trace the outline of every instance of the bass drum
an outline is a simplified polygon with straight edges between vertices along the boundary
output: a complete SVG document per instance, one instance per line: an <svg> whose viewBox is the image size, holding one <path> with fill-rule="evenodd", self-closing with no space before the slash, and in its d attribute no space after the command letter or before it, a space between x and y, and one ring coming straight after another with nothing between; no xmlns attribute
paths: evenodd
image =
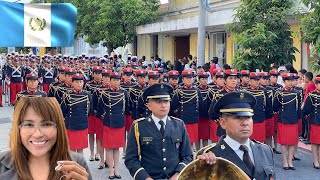
<svg viewBox="0 0 320 180"><path fill-rule="evenodd" d="M188 180L192 179L199 180L250 180L250 179L246 174L245 172L240 169L240 168L230 161L227 160L219 157L217 157L216 163L212 165L208 164L203 160L195 160L188 164L181 172L178 178L178 180Z"/></svg>

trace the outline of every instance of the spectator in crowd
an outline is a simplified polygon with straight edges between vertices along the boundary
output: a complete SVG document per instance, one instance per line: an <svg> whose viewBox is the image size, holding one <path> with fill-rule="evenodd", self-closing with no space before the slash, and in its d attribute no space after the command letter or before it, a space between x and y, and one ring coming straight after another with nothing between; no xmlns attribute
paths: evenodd
<svg viewBox="0 0 320 180"><path fill-rule="evenodd" d="M218 58L217 57L213 57L211 61L210 62L210 74L214 73L213 72L213 69L217 69L218 67Z"/></svg>
<svg viewBox="0 0 320 180"><path fill-rule="evenodd" d="M298 86L303 88L304 90L305 88L304 75L307 71L305 69L301 69L298 73L299 78L298 81Z"/></svg>
<svg viewBox="0 0 320 180"><path fill-rule="evenodd" d="M182 59L178 59L178 61L177 59L174 66L174 70L176 70L180 73L178 74L181 74L183 70Z"/></svg>
<svg viewBox="0 0 320 180"><path fill-rule="evenodd" d="M304 81L306 85L304 97L304 103L309 93L316 89L315 83L313 81L313 73L311 72L306 72L304 76Z"/></svg>

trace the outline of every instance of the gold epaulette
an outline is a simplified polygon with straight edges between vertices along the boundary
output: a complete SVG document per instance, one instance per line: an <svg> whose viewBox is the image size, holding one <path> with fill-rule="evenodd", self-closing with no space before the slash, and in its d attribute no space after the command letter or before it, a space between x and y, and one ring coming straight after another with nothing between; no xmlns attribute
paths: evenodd
<svg viewBox="0 0 320 180"><path fill-rule="evenodd" d="M200 152L203 152L201 154L209 152L207 151L210 150L210 149L215 147L216 145L216 143L212 143L212 144L206 146L198 150L194 155L194 160L196 160L198 155L199 155Z"/></svg>
<svg viewBox="0 0 320 180"><path fill-rule="evenodd" d="M146 119L147 118L140 118L138 119L133 122L134 126L134 132L136 140L137 146L138 155L140 158L141 153L140 140L140 135L139 128L138 123L139 125L138 121L139 122Z"/></svg>

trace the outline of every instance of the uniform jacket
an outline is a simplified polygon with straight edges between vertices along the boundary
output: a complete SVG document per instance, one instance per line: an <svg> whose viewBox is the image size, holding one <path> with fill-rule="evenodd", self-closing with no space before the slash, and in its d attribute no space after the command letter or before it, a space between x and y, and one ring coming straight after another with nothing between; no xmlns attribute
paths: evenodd
<svg viewBox="0 0 320 180"><path fill-rule="evenodd" d="M84 89L89 92L90 92L90 93L92 97L93 98L93 95L96 89L97 88L101 86L101 82L98 82L93 80L88 82L85 84L85 85ZM96 102L92 102L94 107L95 106L97 105L97 100ZM94 110L96 109L93 107L93 111L90 113L94 114L95 112ZM95 101L93 99L91 100Z"/></svg>
<svg viewBox="0 0 320 180"><path fill-rule="evenodd" d="M253 140L250 142L253 154L254 160L254 165L255 169L254 174L252 174L245 164L234 151L224 140L225 136L222 136L219 141L214 147L214 145L210 145L202 149L198 154L206 153L210 151L214 153L216 157L221 157L226 159L234 163L235 164L245 172L251 179L262 180L271 180L275 179L276 173L275 175L275 170L274 159L272 149L268 146L264 144L257 142Z"/></svg>
<svg viewBox="0 0 320 180"><path fill-rule="evenodd" d="M192 152L188 135L183 121L169 116L166 122L164 137L163 138L151 117L142 118L135 121L132 126L128 138L128 143L126 153L125 164L134 179L139 180L144 180L149 176L155 179L162 179L169 178L177 172L180 172L188 163L192 161ZM141 160L139 157L141 154Z"/></svg>
<svg viewBox="0 0 320 180"><path fill-rule="evenodd" d="M105 90L109 89L109 86L100 85L98 86L97 86L92 95L92 98L93 110L96 115L97 118L101 118L101 116L105 113L103 112L102 112L98 115L100 116L97 116L98 104L100 96L102 92L103 91L107 91Z"/></svg>
<svg viewBox="0 0 320 180"><path fill-rule="evenodd" d="M17 67L13 66L8 66L7 71L7 77L9 77L11 82L15 83L19 83L22 82L24 75L24 71L22 67L20 66Z"/></svg>
<svg viewBox="0 0 320 180"><path fill-rule="evenodd" d="M274 112L279 112L278 121L284 124L294 124L298 122L298 117L302 117L301 113L301 98L299 93L295 90L294 89L288 90L285 88L280 91L276 92L274 99L274 103L273 106Z"/></svg>
<svg viewBox="0 0 320 180"><path fill-rule="evenodd" d="M257 102L257 103L254 109L253 122L256 123L260 123L266 120L268 116L270 119L273 115L272 100L271 98L268 98L268 93L266 89L261 87L254 89L250 87L246 89L241 90L251 94L256 98Z"/></svg>
<svg viewBox="0 0 320 180"><path fill-rule="evenodd" d="M3 180L17 180L17 178L18 178L14 167L12 163L12 157L10 151L5 151L0 153L0 179ZM88 166L85 159L84 159L82 155L79 154L74 152L70 152L71 157L72 161L74 161L86 169L87 173L89 173L89 180L92 180L92 176L91 174Z"/></svg>
<svg viewBox="0 0 320 180"><path fill-rule="evenodd" d="M56 89L58 85L63 84L63 82L61 81L57 81L59 82L53 82L49 85L48 96L49 97L55 97L55 95Z"/></svg>
<svg viewBox="0 0 320 180"><path fill-rule="evenodd" d="M203 108L199 109L199 117L205 118L207 119L209 118L208 111L211 103L214 97L214 91L208 86L207 85L204 89L199 86L198 87L199 91L200 90L203 100Z"/></svg>
<svg viewBox="0 0 320 180"><path fill-rule="evenodd" d="M173 112L176 112L178 118L183 120L186 124L191 124L198 123L199 114L199 110L203 108L203 98L201 93L199 89L193 87L189 89L183 88L185 87L181 87L176 90L175 94L172 99L172 107L171 107Z"/></svg>
<svg viewBox="0 0 320 180"><path fill-rule="evenodd" d="M128 106L128 95L126 90L120 89L116 91L110 90L112 89L108 89L106 90L101 92L98 102L96 117L103 117L103 124L111 128L120 128L124 127L125 123L125 114L124 114L126 106Z"/></svg>
<svg viewBox="0 0 320 180"><path fill-rule="evenodd" d="M54 96L60 104L61 104L63 96L66 92L70 91L74 88L70 85L68 85L64 83L60 83L62 84L58 84L55 88L55 91Z"/></svg>
<svg viewBox="0 0 320 180"><path fill-rule="evenodd" d="M41 68L40 71L40 76L43 77L43 83L47 84L51 84L57 76L58 72L57 73L57 69L56 69L53 67L52 67L49 69L45 67L43 68Z"/></svg>
<svg viewBox="0 0 320 180"><path fill-rule="evenodd" d="M72 130L83 130L88 128L88 118L89 114L93 111L92 104L92 99L91 94L87 91L83 91L79 93L77 93L73 91L68 91L63 95L61 104L61 108L65 121L66 128Z"/></svg>
<svg viewBox="0 0 320 180"><path fill-rule="evenodd" d="M315 125L320 126L320 113L319 115L320 109L320 92L316 90L311 92L310 92L307 97L303 109L302 108L303 115L310 115L309 121L311 122L309 123Z"/></svg>
<svg viewBox="0 0 320 180"><path fill-rule="evenodd" d="M134 120L140 118L139 114L138 105L139 100L142 95L143 91L143 89L146 87L142 87L138 84L136 85L131 88L129 88L129 103L130 109L132 114L131 115Z"/></svg>
<svg viewBox="0 0 320 180"><path fill-rule="evenodd" d="M129 92L131 91L129 89L136 85L136 83L132 83L132 82L128 84L129 83L123 83L122 81L121 85L122 89L126 90L129 96L131 94ZM130 115L131 113L131 109L129 104L127 107L126 105L125 114Z"/></svg>

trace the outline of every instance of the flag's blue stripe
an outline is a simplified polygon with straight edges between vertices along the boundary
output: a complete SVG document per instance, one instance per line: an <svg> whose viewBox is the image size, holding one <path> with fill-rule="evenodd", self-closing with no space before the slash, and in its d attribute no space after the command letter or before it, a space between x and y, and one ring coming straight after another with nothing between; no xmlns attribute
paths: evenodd
<svg viewBox="0 0 320 180"><path fill-rule="evenodd" d="M23 47L24 45L24 5L19 3L14 3L2 1L0 1L0 46L3 47L15 46L16 47Z"/></svg>
<svg viewBox="0 0 320 180"><path fill-rule="evenodd" d="M68 3L52 3L51 6L51 45L52 47L63 46L73 46L74 44L74 38L76 22L77 14L77 10L72 4Z"/></svg>

